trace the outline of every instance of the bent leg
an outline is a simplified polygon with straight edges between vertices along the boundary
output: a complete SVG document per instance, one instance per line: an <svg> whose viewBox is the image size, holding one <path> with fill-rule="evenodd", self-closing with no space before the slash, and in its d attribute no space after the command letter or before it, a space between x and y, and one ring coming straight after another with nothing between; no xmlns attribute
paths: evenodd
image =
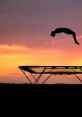
<svg viewBox="0 0 82 117"><path fill-rule="evenodd" d="M76 38L76 34L74 33L73 32L73 37L76 44L80 45Z"/></svg>

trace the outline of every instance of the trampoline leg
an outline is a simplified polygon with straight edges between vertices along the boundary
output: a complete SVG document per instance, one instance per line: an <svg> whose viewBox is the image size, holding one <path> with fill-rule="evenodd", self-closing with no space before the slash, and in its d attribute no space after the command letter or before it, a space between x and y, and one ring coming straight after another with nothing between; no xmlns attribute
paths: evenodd
<svg viewBox="0 0 82 117"><path fill-rule="evenodd" d="M29 79L23 70L21 70L26 77L30 83L31 85L32 83L30 79Z"/></svg>
<svg viewBox="0 0 82 117"><path fill-rule="evenodd" d="M41 73L35 81L34 84L36 83L37 85L37 83L40 79L44 72L46 68L46 66Z"/></svg>
<svg viewBox="0 0 82 117"><path fill-rule="evenodd" d="M44 84L45 84L48 79L49 79L52 74L51 74L41 83Z"/></svg>
<svg viewBox="0 0 82 117"><path fill-rule="evenodd" d="M78 80L82 83L82 80L75 74L74 74Z"/></svg>
<svg viewBox="0 0 82 117"><path fill-rule="evenodd" d="M37 81L37 84L39 84L38 80L34 77L32 73L31 74L32 78L33 77L35 81L34 82ZM35 83L33 83L33 84L34 84Z"/></svg>

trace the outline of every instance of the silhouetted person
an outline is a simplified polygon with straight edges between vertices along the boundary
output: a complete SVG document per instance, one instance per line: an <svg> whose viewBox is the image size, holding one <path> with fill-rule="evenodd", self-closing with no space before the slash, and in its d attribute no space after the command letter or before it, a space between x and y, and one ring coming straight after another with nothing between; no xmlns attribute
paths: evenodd
<svg viewBox="0 0 82 117"><path fill-rule="evenodd" d="M55 29L55 30L51 32L51 36L54 37L55 37L55 34L65 32L63 33L70 34L73 36L73 37L76 44L80 45L76 38L76 33L70 29L68 28L59 28Z"/></svg>

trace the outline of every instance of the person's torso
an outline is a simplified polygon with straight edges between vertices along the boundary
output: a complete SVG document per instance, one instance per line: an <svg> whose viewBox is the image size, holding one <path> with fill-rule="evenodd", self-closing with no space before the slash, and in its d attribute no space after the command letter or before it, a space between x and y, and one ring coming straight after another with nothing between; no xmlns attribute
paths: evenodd
<svg viewBox="0 0 82 117"><path fill-rule="evenodd" d="M70 29L66 28L58 28L54 31L57 33L62 33L63 32L67 34L72 34L74 32Z"/></svg>

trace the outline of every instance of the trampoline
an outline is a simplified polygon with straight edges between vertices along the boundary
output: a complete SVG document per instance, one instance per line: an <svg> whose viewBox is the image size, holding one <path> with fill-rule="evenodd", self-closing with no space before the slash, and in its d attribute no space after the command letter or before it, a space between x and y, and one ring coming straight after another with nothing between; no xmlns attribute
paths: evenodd
<svg viewBox="0 0 82 117"><path fill-rule="evenodd" d="M45 84L49 78L53 75L75 75L75 76L82 84L82 80L79 78L78 74L82 74L82 66L19 66L19 68L23 73L26 77L28 79L29 83L34 84L40 84L40 82L39 82L43 74L47 74L48 75L45 79L41 84ZM28 73L27 75L26 72L30 73L31 77L31 78L28 77ZM35 73L37 77L35 79L34 75ZM34 81L33 83L32 79L33 77ZM37 75L38 73L38 77Z"/></svg>

